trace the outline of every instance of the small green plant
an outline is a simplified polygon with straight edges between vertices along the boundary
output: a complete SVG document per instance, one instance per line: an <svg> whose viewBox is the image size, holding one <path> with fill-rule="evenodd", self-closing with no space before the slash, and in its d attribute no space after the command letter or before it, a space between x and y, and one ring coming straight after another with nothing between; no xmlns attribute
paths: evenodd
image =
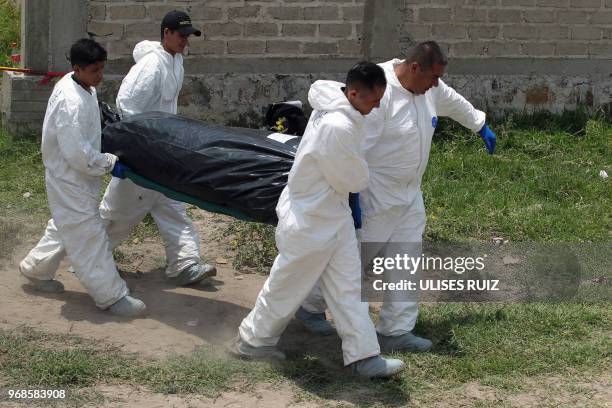
<svg viewBox="0 0 612 408"><path fill-rule="evenodd" d="M261 272L267 272L271 266L274 259L277 253L274 236L274 227L270 225L249 222L237 221L232 221L229 225L225 234L234 236L230 243L231 249L235 251L235 256L233 260L233 267L239 270L247 268L251 268Z"/></svg>

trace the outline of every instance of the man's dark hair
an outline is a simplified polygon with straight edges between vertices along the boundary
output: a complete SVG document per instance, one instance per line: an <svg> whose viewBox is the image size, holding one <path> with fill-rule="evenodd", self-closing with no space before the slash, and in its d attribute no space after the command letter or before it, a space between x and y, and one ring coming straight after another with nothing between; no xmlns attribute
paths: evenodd
<svg viewBox="0 0 612 408"><path fill-rule="evenodd" d="M440 47L435 41L427 41L418 44L410 51L405 59L406 64L407 63L417 62L423 70L428 70L435 64L445 66L449 63L447 59Z"/></svg>
<svg viewBox="0 0 612 408"><path fill-rule="evenodd" d="M77 65L82 68L84 68L92 64L107 61L107 52L101 45L93 40L84 38L78 40L71 46L70 53L70 62L72 66Z"/></svg>
<svg viewBox="0 0 612 408"><path fill-rule="evenodd" d="M345 81L347 88L350 88L358 86L363 86L372 91L375 87L385 87L387 83L383 69L379 66L373 63L365 61L362 61L353 66L348 73Z"/></svg>

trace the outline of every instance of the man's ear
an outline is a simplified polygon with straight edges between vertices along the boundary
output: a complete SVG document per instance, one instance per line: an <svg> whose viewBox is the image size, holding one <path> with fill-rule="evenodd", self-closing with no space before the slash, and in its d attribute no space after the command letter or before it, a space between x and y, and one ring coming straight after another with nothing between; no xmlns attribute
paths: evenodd
<svg viewBox="0 0 612 408"><path fill-rule="evenodd" d="M415 73L419 70L420 66L418 62L414 62L410 63L410 71L411 73Z"/></svg>

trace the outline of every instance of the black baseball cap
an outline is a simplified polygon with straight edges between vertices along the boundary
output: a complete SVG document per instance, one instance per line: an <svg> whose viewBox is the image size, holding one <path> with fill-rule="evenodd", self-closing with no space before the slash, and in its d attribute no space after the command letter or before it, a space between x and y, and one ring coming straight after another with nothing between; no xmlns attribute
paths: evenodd
<svg viewBox="0 0 612 408"><path fill-rule="evenodd" d="M177 31L181 34L186 36L192 34L199 37L202 33L193 26L189 15L182 11L174 10L166 14L162 21L161 25L162 33L165 28L168 28L174 31Z"/></svg>

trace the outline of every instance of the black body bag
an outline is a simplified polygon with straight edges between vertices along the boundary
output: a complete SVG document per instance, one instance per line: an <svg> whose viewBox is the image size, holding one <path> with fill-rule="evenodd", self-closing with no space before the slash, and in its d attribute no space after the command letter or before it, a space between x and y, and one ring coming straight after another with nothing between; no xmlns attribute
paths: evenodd
<svg viewBox="0 0 612 408"><path fill-rule="evenodd" d="M122 163L134 170L128 177L140 185L157 190L172 198L192 203L206 209L231 215L244 219L272 224L277 222L275 208L281 193L287 182L289 172L293 163L300 137L279 134L264 130L228 127L211 124L161 112L150 112L132 116L117 123L108 123L103 132L103 151L117 155Z"/></svg>

